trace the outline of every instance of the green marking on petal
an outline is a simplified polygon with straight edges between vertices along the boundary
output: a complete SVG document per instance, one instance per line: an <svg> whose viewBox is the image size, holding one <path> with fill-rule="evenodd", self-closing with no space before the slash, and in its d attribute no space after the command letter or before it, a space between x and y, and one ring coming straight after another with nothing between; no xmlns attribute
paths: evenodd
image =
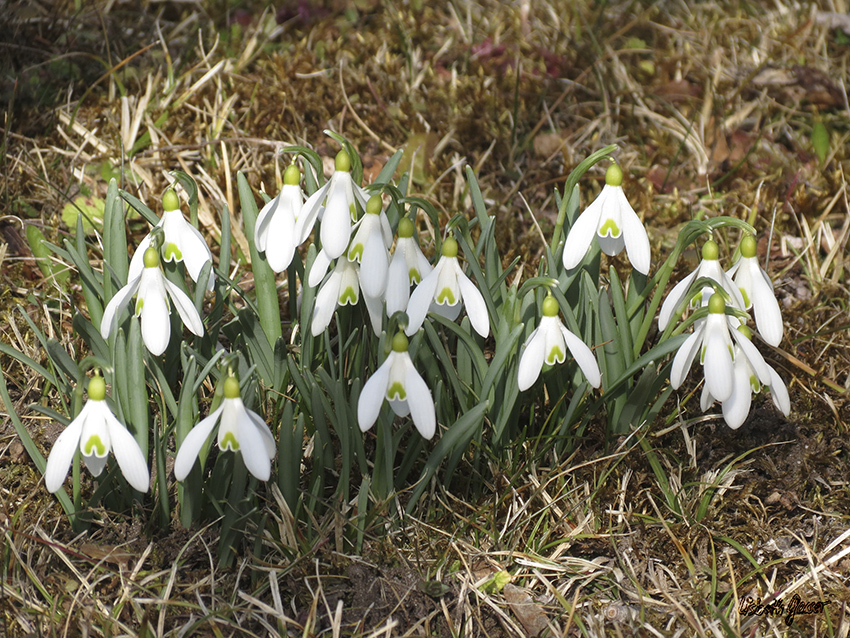
<svg viewBox="0 0 850 638"><path fill-rule="evenodd" d="M140 316L144 304L144 300L141 297L137 297L135 307L135 316Z"/></svg>
<svg viewBox="0 0 850 638"><path fill-rule="evenodd" d="M739 291L740 291L744 301L744 306L748 308L751 304L751 302L748 296L746 291L742 288L739 287Z"/></svg>
<svg viewBox="0 0 850 638"><path fill-rule="evenodd" d="M749 380L751 388L754 393L758 393L761 387L760 383L755 375L751 375Z"/></svg>
<svg viewBox="0 0 850 638"><path fill-rule="evenodd" d="M94 455L100 457L106 456L107 450L106 446L98 435L91 435L83 445L82 449L85 456L90 456Z"/></svg>
<svg viewBox="0 0 850 638"><path fill-rule="evenodd" d="M418 284L421 280L421 275L416 267L409 270L409 279L410 283L414 284Z"/></svg>
<svg viewBox="0 0 850 638"><path fill-rule="evenodd" d="M700 354L700 364L704 364L707 349L704 345L701 349Z"/></svg>
<svg viewBox="0 0 850 638"><path fill-rule="evenodd" d="M551 366L556 364L559 361L564 361L565 355L561 348L556 345L551 350L549 354L546 358L546 363Z"/></svg>
<svg viewBox="0 0 850 638"><path fill-rule="evenodd" d="M183 259L182 253L179 249L176 244L172 243L167 243L164 248L164 253L165 261L169 262L174 261L182 261Z"/></svg>
<svg viewBox="0 0 850 638"><path fill-rule="evenodd" d="M406 392L403 386L400 382L394 382L390 387L387 392L387 400L406 400Z"/></svg>
<svg viewBox="0 0 850 638"><path fill-rule="evenodd" d="M361 242L352 246L348 253L348 257L349 261L357 261L358 263L361 261L364 248L364 246Z"/></svg>
<svg viewBox="0 0 850 638"><path fill-rule="evenodd" d="M454 305L456 302L456 298L453 292L450 287L445 287L442 291L437 294L436 300L438 304L445 304Z"/></svg>
<svg viewBox="0 0 850 638"><path fill-rule="evenodd" d="M598 230L598 236L605 236L618 237L621 233L621 232L614 220L609 218L605 222Z"/></svg>
<svg viewBox="0 0 850 638"><path fill-rule="evenodd" d="M235 452L239 450L240 448L239 444L235 436L232 432L226 432L219 445L220 449L224 451L230 450Z"/></svg>
<svg viewBox="0 0 850 638"><path fill-rule="evenodd" d="M350 212L350 216L353 222L357 220L357 212L356 207L354 202L352 202L349 207Z"/></svg>
<svg viewBox="0 0 850 638"><path fill-rule="evenodd" d="M339 297L339 305L348 305L346 304L355 305L358 301L358 296L356 292L353 287L349 286L342 291Z"/></svg>

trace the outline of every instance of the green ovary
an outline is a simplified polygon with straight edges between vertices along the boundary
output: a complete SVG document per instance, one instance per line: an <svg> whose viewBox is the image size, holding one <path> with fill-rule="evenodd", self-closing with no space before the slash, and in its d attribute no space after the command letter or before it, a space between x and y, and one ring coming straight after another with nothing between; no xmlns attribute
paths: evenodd
<svg viewBox="0 0 850 638"><path fill-rule="evenodd" d="M605 222L598 230L598 235L603 237L606 236L617 237L622 233L614 220L609 218Z"/></svg>
<svg viewBox="0 0 850 638"><path fill-rule="evenodd" d="M565 355L559 346L554 346L550 351L546 359L546 363L551 366L565 359Z"/></svg>
<svg viewBox="0 0 850 638"><path fill-rule="evenodd" d="M164 249L164 255L166 261L182 261L183 258L182 253L177 246L173 243L167 243Z"/></svg>
<svg viewBox="0 0 850 638"><path fill-rule="evenodd" d="M235 452L239 450L240 448L239 444L235 436L232 432L227 432L224 436L220 442L219 446L222 451L230 450Z"/></svg>
<svg viewBox="0 0 850 638"><path fill-rule="evenodd" d="M107 453L107 447L98 435L91 435L82 447L84 456L91 456L104 457Z"/></svg>
<svg viewBox="0 0 850 638"><path fill-rule="evenodd" d="M339 297L339 305L343 306L348 304L352 305L356 305L358 300L358 296L356 292L353 287L346 287L341 293Z"/></svg>
<svg viewBox="0 0 850 638"><path fill-rule="evenodd" d="M406 400L406 392L404 388L400 382L394 382L390 387L387 392L387 400L399 400L401 401Z"/></svg>
<svg viewBox="0 0 850 638"><path fill-rule="evenodd" d="M453 292L449 287L446 287L437 295L436 300L438 304L445 304L454 305L457 301L455 296Z"/></svg>

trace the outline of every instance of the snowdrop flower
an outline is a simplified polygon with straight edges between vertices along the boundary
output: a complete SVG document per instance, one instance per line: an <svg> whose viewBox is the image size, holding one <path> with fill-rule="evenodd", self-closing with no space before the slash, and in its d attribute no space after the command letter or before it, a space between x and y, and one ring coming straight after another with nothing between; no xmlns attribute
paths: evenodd
<svg viewBox="0 0 850 638"><path fill-rule="evenodd" d="M175 477L181 481L188 476L202 448L214 430L218 426L217 442L221 451L241 452L244 463L249 472L259 480L266 481L270 478L271 460L275 457L276 444L269 427L259 415L245 407L242 401L238 379L230 374L225 380L223 390L224 398L219 407L194 427L180 444L174 466Z"/></svg>
<svg viewBox="0 0 850 638"><path fill-rule="evenodd" d="M361 287L365 295L375 298L382 298L386 290L389 264L389 248L392 244L393 236L389 222L383 210L381 196L376 194L367 201L365 215L357 222L357 230L348 249L347 255L349 260L360 263L360 273Z"/></svg>
<svg viewBox="0 0 850 638"><path fill-rule="evenodd" d="M697 353L703 366L706 386L707 390L714 399L724 402L730 398L734 389L734 364L736 356L733 346L733 338L755 371L759 379L769 379L770 375L762 358L753 344L736 329L738 325L734 319L725 314L726 303L722 295L715 293L710 297L708 304L709 315L704 319L696 322L693 334L687 338L674 356L670 377L672 389L678 389L683 382Z"/></svg>
<svg viewBox="0 0 850 638"><path fill-rule="evenodd" d="M526 390L532 386L537 379L544 364L551 366L565 362L567 349L571 353L590 384L594 387L599 387L602 379L597 362L589 347L578 337L566 328L560 320L558 301L549 294L543 301L542 308L543 316L538 326L531 334L525 343L525 347L520 359L518 371L518 384L520 392Z"/></svg>
<svg viewBox="0 0 850 638"><path fill-rule="evenodd" d="M564 267L569 270L576 267L586 255L595 235L601 250L610 256L617 255L625 246L630 263L635 269L643 274L648 274L651 256L649 241L645 228L626 198L622 188L623 174L622 169L616 164L612 164L607 170L605 178L606 184L597 198L578 218L568 233L563 252Z"/></svg>
<svg viewBox="0 0 850 638"><path fill-rule="evenodd" d="M176 308L185 326L196 335L201 336L205 333L202 321L191 299L177 286L164 277L161 270L159 252L153 246L149 246L144 253L143 269L113 296L105 308L100 328L102 336L107 339L112 330L118 316L133 296L136 296L135 315L141 318L141 331L144 342L151 354L158 356L164 352L169 343L171 327L170 323L169 298Z"/></svg>
<svg viewBox="0 0 850 638"><path fill-rule="evenodd" d="M311 325L311 332L314 337L320 335L329 325L337 306L356 305L361 297L360 291L361 285L360 266L344 256L338 259L333 271L317 293L315 303ZM368 312L373 329L377 335L381 333L383 313L382 299L368 296L364 292L362 296Z"/></svg>
<svg viewBox="0 0 850 638"><path fill-rule="evenodd" d="M293 258L296 247L305 241L311 229L307 228L304 236L295 236L296 221L300 214L304 201L304 195L300 187L301 173L296 164L291 164L284 172L284 185L277 197L267 202L258 215L255 227L255 244L258 251L264 252L268 263L275 272L280 273L289 266Z"/></svg>
<svg viewBox="0 0 850 638"><path fill-rule="evenodd" d="M731 277L742 295L743 307L748 310L753 309L758 330L763 339L770 345L778 346L782 340L784 329L780 308L775 296L772 282L766 272L760 267L756 254L756 240L752 235L746 235L741 242L741 257L730 270L727 274Z"/></svg>
<svg viewBox="0 0 850 638"><path fill-rule="evenodd" d="M327 183L307 199L295 224L295 235L299 237L307 237L317 218L321 218L320 236L322 245L322 250L328 263L344 254L349 243L352 226L352 218L356 218L356 203L365 209L366 203L365 191L354 183L350 174L351 162L346 150L340 150L335 159L335 171Z"/></svg>
<svg viewBox="0 0 850 638"><path fill-rule="evenodd" d="M163 255L166 262L176 261L184 263L191 278L196 283L205 264L212 261L211 251L200 232L185 219L180 209L179 200L173 189L168 189L163 196L163 215L156 227L161 227L165 238L163 250ZM133 280L139 275L144 267L144 255L152 240L152 233L146 236L139 245L130 263L128 280ZM211 270L206 286L206 290L212 290L214 285L214 274Z"/></svg>
<svg viewBox="0 0 850 638"><path fill-rule="evenodd" d="M386 294L386 309L389 317L397 312L406 310L410 296L410 286L419 283L423 277L432 272L432 267L422 252L417 241L414 237L414 223L405 217L399 219L396 247L389 265Z"/></svg>
<svg viewBox="0 0 850 638"><path fill-rule="evenodd" d="M765 363L759 352L753 348L757 356L754 363L739 345L741 340L751 341L751 332L745 325L739 325L738 330L742 336L735 345L733 390L729 398L722 402L722 410L725 421L730 428L737 429L743 424L749 412L753 393L758 393L763 385L770 389L773 401L777 408L787 417L790 412L790 398L785 384L773 368ZM705 412L715 400L706 384L703 389L700 405Z"/></svg>
<svg viewBox="0 0 850 638"><path fill-rule="evenodd" d="M358 402L358 422L362 431L368 431L378 418L384 400L388 401L395 414L403 417L410 414L419 433L426 439L431 439L434 435L436 427L435 406L430 390L425 382L414 367L408 351L408 340L404 334L400 332L392 340L392 352L363 387Z"/></svg>
<svg viewBox="0 0 850 638"><path fill-rule="evenodd" d="M419 330L429 309L439 313L453 320L460 314L461 301L465 304L471 325L481 337L487 337L489 333L489 317L486 304L481 293L461 269L457 258L458 246L456 240L449 236L442 244L442 256L432 271L424 277L410 297L407 309L409 323L405 332L409 337Z"/></svg>
<svg viewBox="0 0 850 638"><path fill-rule="evenodd" d="M663 331L667 326L674 313L691 291L692 284L699 278L708 278L717 282L729 295L735 307L741 310L745 309L744 300L738 288L720 265L718 245L712 240L707 240L702 249L702 259L696 269L674 286L663 302L658 319L658 328ZM701 292L694 296L691 301L692 307L706 304L708 299L713 292L713 287L704 287Z"/></svg>
<svg viewBox="0 0 850 638"><path fill-rule="evenodd" d="M113 415L106 401L106 384L101 376L93 376L88 385L88 400L79 414L58 437L52 448L48 458L45 473L45 483L49 492L54 493L61 488L75 454L79 450L86 466L94 476L99 476L105 467L108 454L112 450L123 475L132 487L141 492L148 492L150 480L146 460L140 447L133 436Z"/></svg>

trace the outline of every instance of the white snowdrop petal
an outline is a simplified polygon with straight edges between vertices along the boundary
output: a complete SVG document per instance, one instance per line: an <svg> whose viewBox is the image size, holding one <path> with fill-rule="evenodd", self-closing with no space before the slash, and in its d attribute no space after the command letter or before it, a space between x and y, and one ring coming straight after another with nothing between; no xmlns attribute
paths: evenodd
<svg viewBox="0 0 850 638"><path fill-rule="evenodd" d="M770 383L770 368L765 362L763 357L754 344L738 330L734 330L732 333L736 343L751 366L761 384L766 385Z"/></svg>
<svg viewBox="0 0 850 638"><path fill-rule="evenodd" d="M364 432L370 429L374 424L378 417L386 395L392 363L393 353L391 353L385 361L365 383L359 397L357 411L359 428Z"/></svg>
<svg viewBox="0 0 850 638"><path fill-rule="evenodd" d="M266 250L267 242L269 235L269 225L280 202L281 195L279 194L267 202L259 212L255 223L254 242L258 251L263 252Z"/></svg>
<svg viewBox="0 0 850 638"><path fill-rule="evenodd" d="M714 402L714 398L712 397L707 384L703 384L700 400L700 408L703 413L708 410Z"/></svg>
<svg viewBox="0 0 850 638"><path fill-rule="evenodd" d="M634 269L645 275L649 272L651 260L650 244L646 230L639 218L628 202L620 188L620 197L622 233L628 258Z"/></svg>
<svg viewBox="0 0 850 638"><path fill-rule="evenodd" d="M321 224L320 233L323 250L333 259L340 257L347 249L351 235L351 217L349 203L345 193L345 185L337 179L335 174L330 187Z"/></svg>
<svg viewBox="0 0 850 638"><path fill-rule="evenodd" d="M442 258L436 268L427 276L423 279L413 292L410 297L407 307L407 313L409 322L405 332L409 337L415 334L421 327L429 310L435 294L439 280L440 270L444 262Z"/></svg>
<svg viewBox="0 0 850 638"><path fill-rule="evenodd" d="M164 353L170 340L170 314L165 297L166 293L163 276L158 269L146 268L143 274L137 301L141 299L142 305L140 314L141 320L141 330L144 343L148 349L153 355L158 356Z"/></svg>
<svg viewBox="0 0 850 638"><path fill-rule="evenodd" d="M267 261L270 267L277 273L284 271L291 263L295 253L295 219L293 211L282 202L275 214L271 219L268 228L268 237L267 244L264 249Z"/></svg>
<svg viewBox="0 0 850 638"><path fill-rule="evenodd" d="M736 363L734 373L734 380L732 393L728 399L723 402L722 409L725 421L730 428L737 429L743 424L750 410L752 398L752 388L750 384L750 371L746 364L740 365Z"/></svg>
<svg viewBox="0 0 850 638"><path fill-rule="evenodd" d="M186 327L195 335L200 336L204 335L204 328L202 320L192 301L178 286L167 279L163 278L163 282L180 317Z"/></svg>
<svg viewBox="0 0 850 638"><path fill-rule="evenodd" d="M525 391L533 385L539 376L541 371L545 355L545 337L538 328L533 331L527 340L518 365L518 386L520 391Z"/></svg>
<svg viewBox="0 0 850 638"><path fill-rule="evenodd" d="M381 298L386 290L389 265L387 250L380 232L371 232L367 237L361 258L360 285L364 294L374 298Z"/></svg>
<svg viewBox="0 0 850 638"><path fill-rule="evenodd" d="M147 492L150 485L150 476L147 461L138 443L131 433L107 410L105 417L111 441L112 451L124 477L133 488L141 492Z"/></svg>
<svg viewBox="0 0 850 638"><path fill-rule="evenodd" d="M760 273L760 275L754 278L751 294L753 298L753 305L756 323L759 333L765 342L773 346L777 346L781 343L784 332L784 326L781 312L770 282L765 280L766 274Z"/></svg>
<svg viewBox="0 0 850 638"><path fill-rule="evenodd" d="M296 220L295 233L298 245L302 243L309 237L330 186L330 180L310 196L304 203Z"/></svg>
<svg viewBox="0 0 850 638"><path fill-rule="evenodd" d="M212 263L212 254L202 234L191 224L186 221L180 213L181 223L179 227L179 247L183 256L183 261L192 280L205 286L206 290L211 291L214 287L214 273L211 269L207 282L198 282L201 271L208 262Z"/></svg>
<svg viewBox="0 0 850 638"><path fill-rule="evenodd" d="M136 294L139 288L141 276L134 279L130 279L129 283L120 289L111 299L104 310L100 328L100 332L104 339L108 338L113 328L117 318L133 296Z"/></svg>
<svg viewBox="0 0 850 638"><path fill-rule="evenodd" d="M457 280L469 320L476 332L481 336L485 338L489 335L489 316L486 303L481 292L472 282L460 269L458 265L458 273Z"/></svg>
<svg viewBox="0 0 850 638"><path fill-rule="evenodd" d="M695 329L694 333L690 335L680 347L674 357L670 375L671 386L674 390L679 388L686 378L694 359L700 350L702 339L702 332L704 328L704 324L702 324Z"/></svg>
<svg viewBox="0 0 850 638"><path fill-rule="evenodd" d="M596 235L602 212L602 207L598 197L585 211L580 214L573 225L567 232L563 253L563 265L568 270L575 268L586 255Z"/></svg>
<svg viewBox="0 0 850 638"><path fill-rule="evenodd" d="M79 446L84 423L88 417L93 401L89 399L83 407L80 413L62 432L56 440L52 447L48 457L44 476L46 487L50 493L54 493L61 488L67 475L74 456Z"/></svg>
<svg viewBox="0 0 850 638"><path fill-rule="evenodd" d="M339 291L342 280L342 274L335 270L319 290L316 296L311 325L311 332L314 337L319 336L329 325L337 306Z"/></svg>
<svg viewBox="0 0 850 638"><path fill-rule="evenodd" d="M692 284L697 277L698 271L697 269L676 284L666 297L661 307L658 318L658 326L661 331L665 330L676 309L684 300Z"/></svg>
<svg viewBox="0 0 850 638"><path fill-rule="evenodd" d="M561 331L567 346L585 376L592 387L597 388L601 385L601 375L598 364L592 351L581 339L561 324Z"/></svg>
<svg viewBox="0 0 850 638"><path fill-rule="evenodd" d="M407 265L403 255L401 255L397 249L391 260L388 270L386 292L385 294L387 315L390 317L397 312L406 310L410 295L410 284Z"/></svg>
<svg viewBox="0 0 850 638"><path fill-rule="evenodd" d="M416 370L408 354L405 363L405 389L407 393L407 402L414 424L422 437L429 440L434 436L436 429L435 405L429 387Z"/></svg>
<svg viewBox="0 0 850 638"><path fill-rule="evenodd" d="M249 415L248 411L242 403L241 399L230 399L236 403L236 436L244 464L250 473L259 480L268 481L270 477L271 463L263 437Z"/></svg>
<svg viewBox="0 0 850 638"><path fill-rule="evenodd" d="M196 425L187 435L179 446L174 465L174 473L177 480L182 481L188 476L204 445L209 438L218 422L224 408L224 402L219 407Z"/></svg>
<svg viewBox="0 0 850 638"><path fill-rule="evenodd" d="M786 385L778 374L773 368L769 368L770 375L771 379L768 385L775 405L787 417L790 413L791 407L789 394Z"/></svg>
<svg viewBox="0 0 850 638"><path fill-rule="evenodd" d="M728 343L721 332L707 329L704 342L705 354L703 365L706 384L709 386L709 390L716 400L723 402L727 400L732 393L733 385L733 360Z"/></svg>
<svg viewBox="0 0 850 638"><path fill-rule="evenodd" d="M313 261L308 276L308 285L313 288L319 285L322 281L331 263L331 257L323 250L321 250Z"/></svg>

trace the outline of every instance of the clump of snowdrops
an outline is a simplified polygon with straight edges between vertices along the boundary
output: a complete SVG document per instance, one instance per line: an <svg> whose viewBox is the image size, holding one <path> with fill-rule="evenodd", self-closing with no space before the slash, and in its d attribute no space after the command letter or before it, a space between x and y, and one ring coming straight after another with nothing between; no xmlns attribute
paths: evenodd
<svg viewBox="0 0 850 638"><path fill-rule="evenodd" d="M174 510L185 527L221 518L221 554L228 559L244 529L281 514L267 511L269 501L308 528L322 510L356 511L351 540L358 548L369 511L407 489L403 503L410 511L435 480L449 484L461 463L483 468L483 448L496 453L532 435L568 450L601 409L611 434L624 434L653 421L698 360L703 386L700 407L705 411L718 401L726 424L735 429L745 422L754 393L767 386L778 408L787 415L791 405L785 385L754 346L753 333L774 346L783 338L782 318L769 279L756 258L754 227L730 216L685 223L672 254L654 269L647 231L623 192L624 173L604 147L577 166L556 196L558 216L553 235L525 282L515 275L518 260L505 264L495 238L495 226L471 169L465 169L472 209L444 219L430 201L410 194L408 174L395 178L402 154L393 156L372 184L363 184L360 158L347 140L329 133L341 145L331 176L323 175L321 157L303 146L284 149L291 159L279 191L258 198L243 174L236 178L248 251L232 271L231 212L220 202L221 237L214 252L197 226L197 186L191 176L178 172L159 202L144 202L109 183L102 234L87 234L80 217L74 238L49 248L78 272L85 304L74 314L73 327L88 352L79 362L24 315L48 354L44 366L7 346L3 349L52 385L51 404L31 407L67 426L45 458L16 414L12 417L24 445L77 528L86 527L96 505L119 511L148 506L161 526L172 524ZM598 162L607 168L602 192L581 212L578 181ZM696 244L703 253L699 267L667 292L668 282L684 250ZM151 224L150 232L137 247L127 244L128 204ZM741 239L729 271L720 263L718 234ZM630 270L602 269L602 253L613 256L625 250ZM12 410L4 379L0 391ZM82 466L95 478L84 481ZM104 265L95 270L90 255Z"/></svg>

